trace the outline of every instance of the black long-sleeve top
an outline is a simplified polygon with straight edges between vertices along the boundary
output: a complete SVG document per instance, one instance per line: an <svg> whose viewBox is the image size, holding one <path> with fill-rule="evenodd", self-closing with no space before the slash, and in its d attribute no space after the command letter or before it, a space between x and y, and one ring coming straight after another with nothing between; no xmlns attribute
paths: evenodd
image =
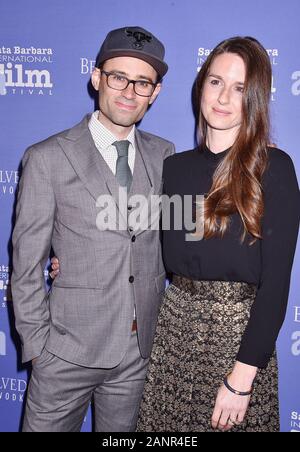
<svg viewBox="0 0 300 452"><path fill-rule="evenodd" d="M223 238L219 236L198 241L185 241L187 230L176 230L171 220L171 229L163 231L163 252L166 269L170 273L197 280L239 281L257 285L257 293L246 330L243 336L237 360L246 364L262 368L266 367L274 351L276 341L285 316L288 298L291 272L299 228L300 206L300 198L297 180L292 159L284 152L276 148L269 148L269 165L263 177L263 185L265 209L262 221L262 238L251 245L247 239L241 244L243 226L240 216L236 214L232 215L229 228ZM203 195L208 193L212 185L212 176L218 164L229 150L216 154L210 151L207 147L176 154L165 160L163 173L164 191L168 196L179 195Z"/></svg>

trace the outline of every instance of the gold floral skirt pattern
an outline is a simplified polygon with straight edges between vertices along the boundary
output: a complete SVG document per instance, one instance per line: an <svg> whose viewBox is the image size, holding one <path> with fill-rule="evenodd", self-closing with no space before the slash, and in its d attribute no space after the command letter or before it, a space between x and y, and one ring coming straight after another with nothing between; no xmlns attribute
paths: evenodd
<svg viewBox="0 0 300 452"><path fill-rule="evenodd" d="M251 307L256 295L256 286L241 282L207 281L193 281L180 277L176 277L166 291L160 314L137 426L137 431L152 432L215 432L211 426L211 419L218 390L225 376L232 370L249 317ZM266 369L259 369L254 385L254 389L244 422L230 431L238 432L279 432L278 387L278 376L276 355L274 354Z"/></svg>

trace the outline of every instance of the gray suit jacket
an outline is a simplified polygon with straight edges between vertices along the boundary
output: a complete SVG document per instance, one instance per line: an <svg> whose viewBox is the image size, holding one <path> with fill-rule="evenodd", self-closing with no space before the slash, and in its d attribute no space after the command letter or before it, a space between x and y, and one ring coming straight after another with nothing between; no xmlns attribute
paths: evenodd
<svg viewBox="0 0 300 452"><path fill-rule="evenodd" d="M67 361L89 367L111 368L120 363L126 351L130 338L134 307L137 315L138 338L141 355L147 359L151 351L158 314L165 285L165 272L162 259L159 231L150 229L133 232L129 229L100 231L96 225L96 218L99 211L96 201L101 194L112 195L117 204L118 183L95 146L88 127L89 115L76 126L29 148L24 155L17 207L17 217L13 237L14 249L12 283L13 302L17 327L23 346L23 362L28 361L39 355L44 347L49 351ZM174 153L174 145L158 137L136 130L137 153L130 195L141 194L147 197L161 193L163 160ZM60 261L60 272L48 294L44 282L44 270L51 247ZM124 213L119 215L121 222L125 220Z"/></svg>

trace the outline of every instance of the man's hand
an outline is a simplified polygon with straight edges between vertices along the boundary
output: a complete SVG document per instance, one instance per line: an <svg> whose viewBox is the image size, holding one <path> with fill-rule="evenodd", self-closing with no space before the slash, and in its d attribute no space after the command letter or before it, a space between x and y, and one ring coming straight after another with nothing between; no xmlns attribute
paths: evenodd
<svg viewBox="0 0 300 452"><path fill-rule="evenodd" d="M55 257L54 256L51 260L51 265L52 271L50 273L50 277L54 280L57 275L58 275L59 271L59 260Z"/></svg>

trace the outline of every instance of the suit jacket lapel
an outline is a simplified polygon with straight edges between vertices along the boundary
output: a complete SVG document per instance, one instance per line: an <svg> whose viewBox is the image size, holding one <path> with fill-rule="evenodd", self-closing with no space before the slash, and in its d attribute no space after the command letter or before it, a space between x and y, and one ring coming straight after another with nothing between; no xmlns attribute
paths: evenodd
<svg viewBox="0 0 300 452"><path fill-rule="evenodd" d="M149 196L151 188L151 194L161 193L162 182L161 171L162 173L161 162L156 164L155 157L157 153L153 150L154 145L152 140L146 134L142 134L139 130L136 130L136 143L145 167L150 186L149 191Z"/></svg>
<svg viewBox="0 0 300 452"><path fill-rule="evenodd" d="M68 134L64 137L59 137L58 140L64 152L70 163L91 195L96 201L100 195L107 191L104 179L101 170L99 162L99 153L95 146L88 127L88 123L89 117L87 116L79 125L70 130Z"/></svg>
<svg viewBox="0 0 300 452"><path fill-rule="evenodd" d="M155 152L153 152L153 144L147 135L143 135L139 130L136 130L136 156L135 169L132 187L129 195L143 195L145 201L139 208L141 218L147 219L146 226L151 224L151 220L155 221L155 217L154 212L151 212L151 197L155 194L160 193L162 183L161 176L161 172L155 170ZM141 228L135 231L135 235L141 234L146 228Z"/></svg>
<svg viewBox="0 0 300 452"><path fill-rule="evenodd" d="M119 217L120 221L119 228L127 233L127 204L126 207L126 212L122 211L119 200L118 193L118 186L112 173L111 180L108 176L110 171L101 155L95 145L88 127L89 116L87 116L79 125L70 130L68 134L64 137L59 137L58 139L64 152L73 168L95 201L103 194L111 194L116 203L120 213Z"/></svg>
<svg viewBox="0 0 300 452"><path fill-rule="evenodd" d="M144 139L144 138L141 134L137 128L135 135L136 145L136 150L144 166L147 177L147 186L144 180L144 187L143 194L148 194L153 186L153 181L154 177L150 157L151 159L151 145L149 145L148 141ZM132 187L132 191L134 192L135 187ZM145 192L145 190L148 191L148 193Z"/></svg>

